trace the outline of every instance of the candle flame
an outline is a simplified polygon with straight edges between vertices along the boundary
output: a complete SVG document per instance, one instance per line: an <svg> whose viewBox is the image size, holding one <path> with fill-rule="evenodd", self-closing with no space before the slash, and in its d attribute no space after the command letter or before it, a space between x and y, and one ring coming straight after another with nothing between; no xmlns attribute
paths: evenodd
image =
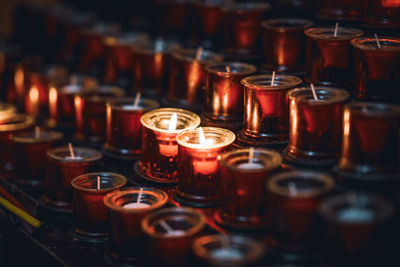
<svg viewBox="0 0 400 267"><path fill-rule="evenodd" d="M55 118L57 114L57 100L58 96L57 91L55 87L51 87L49 91L49 104L50 114L52 118Z"/></svg>
<svg viewBox="0 0 400 267"><path fill-rule="evenodd" d="M21 64L18 64L16 67L16 69L14 77L14 81L16 90L19 98L21 99L22 98L24 87L23 89L24 81L24 75L23 68Z"/></svg>
<svg viewBox="0 0 400 267"><path fill-rule="evenodd" d="M168 130L171 131L172 131L176 130L177 124L177 114L175 113L173 113L170 119L169 124Z"/></svg>
<svg viewBox="0 0 400 267"><path fill-rule="evenodd" d="M212 140L208 139L206 139L204 132L201 126L199 129L198 139L199 137L199 144L202 145L206 145L212 143Z"/></svg>
<svg viewBox="0 0 400 267"><path fill-rule="evenodd" d="M100 176L97 176L97 190L100 190L101 189Z"/></svg>
<svg viewBox="0 0 400 267"><path fill-rule="evenodd" d="M29 92L29 98L31 103L36 104L38 103L39 97L39 92L36 86L32 86Z"/></svg>

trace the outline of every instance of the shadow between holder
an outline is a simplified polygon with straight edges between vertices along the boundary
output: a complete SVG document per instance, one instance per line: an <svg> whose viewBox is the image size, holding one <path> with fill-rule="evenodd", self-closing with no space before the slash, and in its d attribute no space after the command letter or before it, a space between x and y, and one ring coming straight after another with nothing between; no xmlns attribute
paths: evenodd
<svg viewBox="0 0 400 267"><path fill-rule="evenodd" d="M160 185L173 187L176 186L177 182L177 180L175 181L170 181L166 179L157 179L153 177L151 177L143 173L140 169L140 168L139 164L140 160L137 160L134 165L134 171L137 176L149 183L155 185Z"/></svg>
<svg viewBox="0 0 400 267"><path fill-rule="evenodd" d="M252 233L256 232L265 234L268 230L269 229L269 225L267 223L263 225L254 226L246 225L242 223L237 223L228 221L223 218L221 209L217 209L214 213L214 219L217 224L226 229L239 232L243 232L245 233L247 232Z"/></svg>
<svg viewBox="0 0 400 267"><path fill-rule="evenodd" d="M73 203L66 202L60 201L55 201L51 199L44 195L42 195L39 200L40 205L44 207L46 209L54 212L65 213L73 213L74 209L73 208Z"/></svg>

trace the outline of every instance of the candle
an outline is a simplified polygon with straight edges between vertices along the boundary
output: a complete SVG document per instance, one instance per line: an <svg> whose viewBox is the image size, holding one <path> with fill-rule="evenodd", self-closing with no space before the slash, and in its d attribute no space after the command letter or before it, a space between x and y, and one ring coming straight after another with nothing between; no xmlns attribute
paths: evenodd
<svg viewBox="0 0 400 267"><path fill-rule="evenodd" d="M290 126L289 143L284 156L286 160L293 163L314 166L328 166L334 164L337 159L341 141L340 134L342 130L342 117L344 104L349 98L349 94L345 91L340 89L320 87L316 87L315 90L318 100L315 101L311 88L298 88L288 93L288 97L290 102Z"/></svg>
<svg viewBox="0 0 400 267"><path fill-rule="evenodd" d="M322 197L334 188L334 181L332 177L322 173L303 171L292 171L274 175L267 181L267 188L269 192L268 201L270 224L272 237L276 242L277 246L286 251L306 252L315 249L318 234L315 230L317 225L317 209Z"/></svg>
<svg viewBox="0 0 400 267"><path fill-rule="evenodd" d="M108 193L103 200L109 212L110 238L110 245L108 251L113 258L121 261L126 261L143 258L145 253L145 241L143 232L141 228L141 222L144 217L151 212L161 208L167 203L168 197L164 191L155 188L143 187L131 187L121 189ZM139 197L141 191L141 197Z"/></svg>
<svg viewBox="0 0 400 267"><path fill-rule="evenodd" d="M152 252L157 251L157 257L151 254L148 255L148 260L153 264L160 265L161 263L173 266L185 266L189 254L191 241L193 237L203 229L205 225L205 218L202 213L190 208L178 208L165 208L147 215L142 221L142 229L147 238L147 251Z"/></svg>
<svg viewBox="0 0 400 267"><path fill-rule="evenodd" d="M97 150L78 147L57 147L47 151L47 164L45 181L44 186L44 193L42 197L42 200L46 207L53 210L67 212L72 212L73 206L73 196L72 192L71 181L76 177L86 173L94 167L102 157L102 154Z"/></svg>
<svg viewBox="0 0 400 267"><path fill-rule="evenodd" d="M219 179L218 172L218 164L217 157L220 153L229 149L235 140L235 134L228 130L222 128L210 127L201 127L203 128L185 130L178 134L176 138L178 145L178 193L179 199L189 204L197 206L206 206L215 205L218 198L218 192L217 187Z"/></svg>
<svg viewBox="0 0 400 267"><path fill-rule="evenodd" d="M217 63L206 66L205 89L205 108L202 115L202 124L205 126L212 126L226 128L234 131L239 129L241 127L243 120L243 89L240 81L247 76L254 74L258 70L255 66L248 64L233 62L226 62L222 63Z"/></svg>
<svg viewBox="0 0 400 267"><path fill-rule="evenodd" d="M220 207L217 211L215 216L218 223L231 228L247 228L264 227L268 224L267 211L267 197L268 193L265 187L265 183L273 173L280 169L282 159L279 153L272 150L260 149L256 149L252 148L229 151L218 156L220 181L219 182L218 188L221 195L220 200Z"/></svg>
<svg viewBox="0 0 400 267"><path fill-rule="evenodd" d="M287 143L289 128L288 122L289 114L289 106L286 94L289 90L296 87L302 83L301 79L293 76L281 75L276 75L273 83L271 86L272 75L255 75L243 79L241 82L244 87L244 114L243 129L238 135L238 140L243 144L249 146L279 146Z"/></svg>
<svg viewBox="0 0 400 267"><path fill-rule="evenodd" d="M176 141L176 137L178 133L186 129L194 129L200 125L200 118L192 112L180 109L170 108L163 108L150 111L144 114L141 118L141 123L143 127L142 154L138 166L139 171L143 177L152 181L166 183L173 183L177 182L177 171L178 145Z"/></svg>
<svg viewBox="0 0 400 267"><path fill-rule="evenodd" d="M73 187L75 214L75 218L74 231L77 236L91 239L104 240L108 234L108 211L103 201L104 196L108 193L124 186L127 181L125 177L121 175L113 173L102 172L100 173L90 173L84 174L75 178L71 181L71 186Z"/></svg>
<svg viewBox="0 0 400 267"><path fill-rule="evenodd" d="M140 154L142 145L142 126L140 122L141 115L146 112L152 109L160 107L157 101L145 98L136 99L126 98L111 99L107 104L107 131L105 147L107 151L116 156L122 156L126 158L133 158Z"/></svg>

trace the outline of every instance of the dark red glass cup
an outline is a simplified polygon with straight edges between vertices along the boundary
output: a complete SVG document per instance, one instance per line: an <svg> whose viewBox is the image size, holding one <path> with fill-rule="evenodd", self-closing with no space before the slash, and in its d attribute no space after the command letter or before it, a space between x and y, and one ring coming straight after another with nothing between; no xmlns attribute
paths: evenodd
<svg viewBox="0 0 400 267"><path fill-rule="evenodd" d="M202 115L202 125L207 126L221 127L236 131L241 127L243 119L243 88L240 82L245 77L255 74L258 69L254 66L249 64L233 62L228 62L224 63L217 63L206 66L205 89L205 108ZM228 68L230 72L226 72Z"/></svg>
<svg viewBox="0 0 400 267"><path fill-rule="evenodd" d="M400 38L382 37L378 38L380 49L375 38L364 37L355 39L351 43L354 48L354 61L355 87L354 96L362 100L368 100L400 103Z"/></svg>
<svg viewBox="0 0 400 267"><path fill-rule="evenodd" d="M86 92L82 92L76 95L74 100L75 108L75 112L76 132L75 137L79 140L87 140L91 142L100 142L106 139L106 103L114 98L120 97L124 95L124 91L117 87L105 86L101 86L95 90L91 90Z"/></svg>
<svg viewBox="0 0 400 267"><path fill-rule="evenodd" d="M334 36L335 31L334 27L328 28L320 28L311 28L304 31L307 38L306 62L308 75L307 76L307 82L326 86L335 86L348 88L353 85L353 50L350 44L352 39L362 36L363 32L357 29L352 28L338 27L336 36Z"/></svg>
<svg viewBox="0 0 400 267"><path fill-rule="evenodd" d="M189 263L187 261L190 251L190 245L193 238L195 236L202 231L205 225L205 218L202 213L191 208L178 208L166 208L149 214L141 221L142 229L146 236L148 257L150 262L157 265L178 266L184 266ZM154 252L157 252L157 257L154 257Z"/></svg>
<svg viewBox="0 0 400 267"><path fill-rule="evenodd" d="M257 75L245 78L241 82L244 87L244 112L243 129L238 135L238 140L242 143L248 146L279 146L287 143L289 132L289 103L286 95L289 90L299 86L303 81L299 78L294 76L280 75L276 75L273 84L271 85L272 79L272 75Z"/></svg>
<svg viewBox="0 0 400 267"><path fill-rule="evenodd" d="M159 103L157 101L149 99L141 98L137 106L134 106L134 98L117 98L107 103L107 136L105 146L107 150L114 154L131 158L140 154L142 146L142 126L140 121L141 117L145 112L159 107Z"/></svg>
<svg viewBox="0 0 400 267"><path fill-rule="evenodd" d="M65 212L73 212L73 196L72 192L71 181L76 177L89 172L92 170L102 157L102 154L97 150L78 147L73 148L75 158L70 153L68 147L57 147L47 151L47 159L46 176L44 186L44 194L42 197L43 203L49 208L53 210Z"/></svg>
<svg viewBox="0 0 400 267"><path fill-rule="evenodd" d="M164 191L154 188L143 187L141 197L137 205L141 187L128 187L108 193L104 198L104 203L108 210L109 214L110 236L110 245L109 252L113 258L127 261L145 257L146 249L145 237L141 225L142 219L148 214L163 207L167 203L168 197Z"/></svg>
<svg viewBox="0 0 400 267"><path fill-rule="evenodd" d="M210 127L204 127L196 129L191 129L180 132L176 137L178 145L178 198L184 203L195 206L203 207L215 205L218 201L220 196L218 189L219 179L218 163L217 158L219 154L230 149L232 144L235 140L235 134L228 130L222 128Z"/></svg>
<svg viewBox="0 0 400 267"><path fill-rule="evenodd" d="M387 28L398 29L400 26L400 2L397 0L369 0L364 3L364 12L363 21L369 26L375 28Z"/></svg>
<svg viewBox="0 0 400 267"><path fill-rule="evenodd" d="M265 21L262 23L263 33L263 44L264 64L261 69L269 72L276 71L280 73L295 74L305 75L306 66L306 37L304 33L304 30L312 26L313 22L309 20L290 18L279 18Z"/></svg>
<svg viewBox="0 0 400 267"><path fill-rule="evenodd" d="M278 174L272 177L267 181L268 197L268 206L271 223L270 227L275 246L281 250L293 253L303 253L310 252L317 247L318 236L317 225L318 227L317 213L318 207L322 200L323 196L333 189L334 185L334 180L331 176L321 173L305 171L293 171Z"/></svg>
<svg viewBox="0 0 400 267"><path fill-rule="evenodd" d="M219 182L220 200L220 208L216 214L217 221L223 225L230 227L243 228L262 227L268 225L267 210L267 192L265 185L268 178L275 172L280 169L282 158L279 153L273 150L257 149L249 148L251 149L242 149L230 151L222 154L218 156L220 180Z"/></svg>
<svg viewBox="0 0 400 267"><path fill-rule="evenodd" d="M34 131L19 133L12 136L16 158L16 181L19 185L29 187L34 187L41 188L45 178L46 156L46 152L56 144L62 140L63 136L62 132L46 131L39 131Z"/></svg>
<svg viewBox="0 0 400 267"><path fill-rule="evenodd" d="M315 89L318 100L314 100L312 92L310 88L300 88L293 90L288 93L288 97L290 102L290 126L289 143L285 152L285 160L298 164L316 166L332 165L338 159L341 141L343 109L344 103L348 101L349 95L345 90L332 88L317 87Z"/></svg>
<svg viewBox="0 0 400 267"><path fill-rule="evenodd" d="M347 21L358 21L362 18L363 12L362 5L368 5L367 3L361 0L340 0L336 1L322 0L318 12L318 17L330 20Z"/></svg>

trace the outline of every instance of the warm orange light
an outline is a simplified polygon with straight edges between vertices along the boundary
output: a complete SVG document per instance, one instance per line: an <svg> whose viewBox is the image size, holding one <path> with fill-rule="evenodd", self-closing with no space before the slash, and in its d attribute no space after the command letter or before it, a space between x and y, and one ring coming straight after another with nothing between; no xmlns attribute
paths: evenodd
<svg viewBox="0 0 400 267"><path fill-rule="evenodd" d="M382 6L385 7L400 7L400 0L382 0Z"/></svg>
<svg viewBox="0 0 400 267"><path fill-rule="evenodd" d="M197 88L196 88L200 82L200 65L198 61L194 61L191 65L188 78L188 101L190 102L194 102L197 92Z"/></svg>
<svg viewBox="0 0 400 267"><path fill-rule="evenodd" d="M57 100L58 96L56 88L52 87L51 87L49 91L49 110L51 118L55 119L57 116Z"/></svg>
<svg viewBox="0 0 400 267"><path fill-rule="evenodd" d="M170 119L169 124L168 130L171 131L175 131L177 126L177 114L175 113L174 112Z"/></svg>
<svg viewBox="0 0 400 267"><path fill-rule="evenodd" d="M21 64L18 64L16 67L15 75L14 76L14 80L15 88L18 99L23 99L24 95L24 73L23 68Z"/></svg>
<svg viewBox="0 0 400 267"><path fill-rule="evenodd" d="M155 54L154 63L155 73L156 77L160 77L162 72L162 69L163 57L162 53L158 52Z"/></svg>
<svg viewBox="0 0 400 267"><path fill-rule="evenodd" d="M76 117L76 124L77 130L79 133L82 129L83 118L82 117L82 100L80 96L75 96L74 101Z"/></svg>
<svg viewBox="0 0 400 267"><path fill-rule="evenodd" d="M39 112L39 91L36 86L32 86L29 91L29 102L27 110L29 113L33 115L37 115Z"/></svg>

